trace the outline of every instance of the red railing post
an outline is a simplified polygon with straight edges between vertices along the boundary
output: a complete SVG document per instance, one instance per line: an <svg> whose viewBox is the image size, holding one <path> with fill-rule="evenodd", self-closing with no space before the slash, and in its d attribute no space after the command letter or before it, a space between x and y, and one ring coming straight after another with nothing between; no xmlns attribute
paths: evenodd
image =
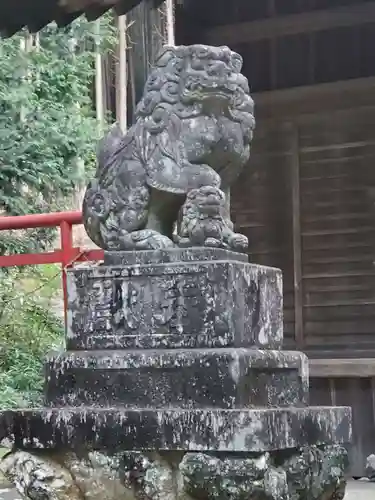
<svg viewBox="0 0 375 500"><path fill-rule="evenodd" d="M62 281L63 293L64 309L65 327L67 324L67 308L68 304L67 293L67 280L66 269L72 265L73 255L72 257L73 244L72 225L65 221L60 222L60 236L62 256L61 262L62 270Z"/></svg>
<svg viewBox="0 0 375 500"><path fill-rule="evenodd" d="M82 250L73 246L73 238L72 229L73 225L82 224L82 213L78 211L74 212L60 212L44 214L36 214L20 216L0 216L0 230L21 230L33 228L52 227L60 227L60 232L61 248L53 251L33 254L0 255L0 267L23 266L61 263L62 269L62 281L64 306L65 326L67 318L67 282L66 269L73 266L76 262L93 261L98 261L103 260L104 254L103 250L99 249L92 249Z"/></svg>

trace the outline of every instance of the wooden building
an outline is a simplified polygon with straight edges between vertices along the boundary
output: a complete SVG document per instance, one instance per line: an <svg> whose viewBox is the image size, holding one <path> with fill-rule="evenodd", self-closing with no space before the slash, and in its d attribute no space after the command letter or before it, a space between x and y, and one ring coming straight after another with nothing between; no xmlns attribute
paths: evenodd
<svg viewBox="0 0 375 500"><path fill-rule="evenodd" d="M201 42L216 45L227 45L241 53L244 59L244 72L250 81L256 106L257 125L251 161L233 191L233 212L237 227L249 237L251 259L255 262L282 268L284 277L285 346L304 350L311 358L312 404L343 404L352 406L354 413L354 444L352 456L352 474L363 475L366 456L375 452L375 126L375 59L372 54L375 43L375 2L359 0L233 0L229 6L226 0L191 0L179 6L176 21L177 43Z"/></svg>
<svg viewBox="0 0 375 500"><path fill-rule="evenodd" d="M305 351L311 358L312 404L352 405L354 414L354 443L352 455L352 475L363 475L366 456L375 452L375 119L375 0L175 0L176 44L205 43L230 46L244 57L244 72L250 81L256 106L257 125L251 159L232 195L233 215L238 229L249 236L251 261L281 268L284 274L285 346ZM152 0L145 1L128 15L134 22L128 62L134 66L129 84L135 101L141 92L148 67L162 41L155 36L155 12ZM117 1L68 0L57 3L66 15L64 22L85 9L93 18ZM0 1L0 28L10 33L15 30L1 13L2 4L15 6L17 2ZM18 24L40 27L44 19L35 19L35 9ZM122 13L140 1L117 2ZM61 6L71 4L77 5L70 13Z"/></svg>

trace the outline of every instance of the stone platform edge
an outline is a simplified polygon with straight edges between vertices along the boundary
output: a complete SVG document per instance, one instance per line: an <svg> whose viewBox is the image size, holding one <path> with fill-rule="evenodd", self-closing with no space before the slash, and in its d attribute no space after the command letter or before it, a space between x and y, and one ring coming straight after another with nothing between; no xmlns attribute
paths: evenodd
<svg viewBox="0 0 375 500"><path fill-rule="evenodd" d="M156 450L242 452L261 452L295 448L312 445L345 444L351 442L351 411L349 407L272 408L240 410L218 410L208 409L186 410L174 409L162 410L152 409L100 408L93 407L71 408L62 408L0 411L0 444L4 439L18 449L52 449L57 448L74 449L79 448L107 450Z"/></svg>
<svg viewBox="0 0 375 500"><path fill-rule="evenodd" d="M248 253L239 253L224 249L208 247L193 247L189 248L175 248L155 250L119 251L104 251L104 266L132 266L137 265L183 263L202 261L232 261L249 263Z"/></svg>

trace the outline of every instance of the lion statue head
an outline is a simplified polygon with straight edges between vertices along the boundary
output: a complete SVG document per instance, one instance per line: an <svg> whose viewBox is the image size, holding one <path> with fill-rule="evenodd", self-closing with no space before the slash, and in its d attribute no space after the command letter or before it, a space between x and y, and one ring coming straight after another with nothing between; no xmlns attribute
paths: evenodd
<svg viewBox="0 0 375 500"><path fill-rule="evenodd" d="M242 57L225 46L221 47L215 47L203 45L164 47L158 57L145 85L144 95L136 108L136 119L146 120L147 126L152 130L158 132L167 125L171 113L175 114L181 118L189 118L205 114L205 107L210 104L210 110L217 103L217 112L227 111L230 117L235 121L243 122L249 133L250 142L255 124L253 112L254 104L249 94L249 87L247 78L241 74L243 62Z"/></svg>
<svg viewBox="0 0 375 500"><path fill-rule="evenodd" d="M254 104L249 94L248 78L241 74L242 64L242 57L227 47L214 47L202 45L166 47L162 50L146 83L144 95L136 108L136 127L142 131L141 149L144 163L149 170L149 185L162 190L180 193L186 192L186 180L193 165L207 165L219 175L223 183L229 185L234 181L249 158L251 141L255 125L254 114Z"/></svg>

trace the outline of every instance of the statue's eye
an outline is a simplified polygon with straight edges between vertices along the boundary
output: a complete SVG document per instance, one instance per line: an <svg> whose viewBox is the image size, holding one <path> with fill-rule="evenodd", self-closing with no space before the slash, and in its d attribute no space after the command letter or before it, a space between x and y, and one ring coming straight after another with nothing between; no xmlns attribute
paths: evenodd
<svg viewBox="0 0 375 500"><path fill-rule="evenodd" d="M205 69L205 65L204 65L203 61L197 58L193 58L191 64L192 69L200 71L202 71Z"/></svg>
<svg viewBox="0 0 375 500"><path fill-rule="evenodd" d="M175 71L180 72L182 71L183 67L182 62L177 60L173 62L173 66L175 70Z"/></svg>

